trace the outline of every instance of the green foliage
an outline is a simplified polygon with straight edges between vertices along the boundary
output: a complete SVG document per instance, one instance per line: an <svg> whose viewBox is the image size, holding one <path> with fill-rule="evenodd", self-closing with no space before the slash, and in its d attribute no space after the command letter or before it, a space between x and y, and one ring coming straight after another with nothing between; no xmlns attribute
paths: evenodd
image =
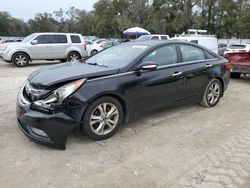
<svg viewBox="0 0 250 188"><path fill-rule="evenodd" d="M76 32L85 35L94 35L102 37L122 37L122 33L125 29L136 26L142 27L148 30L152 33L157 33L173 35L184 31L189 28L200 29L206 29L211 33L215 34L219 37L227 37L250 38L250 0L160 0L100 0L94 4L94 10L89 12L72 7L65 11L61 9L52 13L39 13L32 19L27 22L14 18L6 12L0 12L0 35L11 36L24 36L33 32Z"/></svg>

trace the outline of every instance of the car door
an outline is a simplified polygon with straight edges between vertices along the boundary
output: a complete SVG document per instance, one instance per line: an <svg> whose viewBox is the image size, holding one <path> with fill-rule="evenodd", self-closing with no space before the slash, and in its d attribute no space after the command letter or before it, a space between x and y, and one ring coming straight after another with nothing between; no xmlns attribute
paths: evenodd
<svg viewBox="0 0 250 188"><path fill-rule="evenodd" d="M45 34L43 34L38 36L32 41L37 41L29 47L29 50L31 55L31 59L39 60L40 59L51 59L51 53L52 47L51 49L52 40L51 35Z"/></svg>
<svg viewBox="0 0 250 188"><path fill-rule="evenodd" d="M69 46L67 36L62 34L58 34L56 35L52 35L52 59L61 59L66 58L67 52L67 50Z"/></svg>
<svg viewBox="0 0 250 188"><path fill-rule="evenodd" d="M218 58L207 51L197 46L196 46L189 44L179 44L178 46L180 50L183 67L183 74L184 92L183 92L185 100L196 101L202 97L206 88L207 84L211 78L210 77L209 71L213 68L216 62L217 59Z"/></svg>
<svg viewBox="0 0 250 188"><path fill-rule="evenodd" d="M179 59L175 44L168 44L160 47L154 50L144 57L141 62L138 66L150 64L157 64L158 66L156 70L152 71L146 71L139 74L134 75L133 82L136 86L131 92L132 104L134 107L134 114L143 113L149 111L169 105L177 103L181 100L182 96L182 91L183 87L182 80L182 74L183 68L178 63Z"/></svg>

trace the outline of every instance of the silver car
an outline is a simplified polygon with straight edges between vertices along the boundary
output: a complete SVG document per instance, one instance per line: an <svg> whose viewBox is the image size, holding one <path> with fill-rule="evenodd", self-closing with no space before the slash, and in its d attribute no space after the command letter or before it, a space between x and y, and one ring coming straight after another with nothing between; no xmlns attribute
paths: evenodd
<svg viewBox="0 0 250 188"><path fill-rule="evenodd" d="M18 42L3 44L0 45L0 56L3 60L7 62L12 63L18 67L23 67L27 65L34 60L59 60L63 62L67 61L71 61L78 60L82 58L87 56L86 44L81 34L69 33L33 33L22 40L22 42Z"/></svg>

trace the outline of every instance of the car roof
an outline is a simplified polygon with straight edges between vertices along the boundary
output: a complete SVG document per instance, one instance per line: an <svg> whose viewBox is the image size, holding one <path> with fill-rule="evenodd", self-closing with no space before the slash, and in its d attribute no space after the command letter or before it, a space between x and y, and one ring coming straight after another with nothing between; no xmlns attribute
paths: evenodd
<svg viewBox="0 0 250 188"><path fill-rule="evenodd" d="M69 34L73 35L71 34L76 35L82 35L78 33L69 33L55 32L41 32L37 33L32 33L37 35L42 34L61 34L65 35Z"/></svg>

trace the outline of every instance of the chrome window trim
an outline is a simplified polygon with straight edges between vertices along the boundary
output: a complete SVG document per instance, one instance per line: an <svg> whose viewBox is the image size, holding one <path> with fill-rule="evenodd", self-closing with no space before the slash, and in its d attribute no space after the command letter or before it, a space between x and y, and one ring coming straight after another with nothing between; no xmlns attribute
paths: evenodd
<svg viewBox="0 0 250 188"><path fill-rule="evenodd" d="M158 71L158 69L169 68L181 66L186 65L205 62L211 61L215 61L219 59L218 58L214 58L212 59L208 59L193 61L182 62L166 65L158 66L157 69Z"/></svg>

